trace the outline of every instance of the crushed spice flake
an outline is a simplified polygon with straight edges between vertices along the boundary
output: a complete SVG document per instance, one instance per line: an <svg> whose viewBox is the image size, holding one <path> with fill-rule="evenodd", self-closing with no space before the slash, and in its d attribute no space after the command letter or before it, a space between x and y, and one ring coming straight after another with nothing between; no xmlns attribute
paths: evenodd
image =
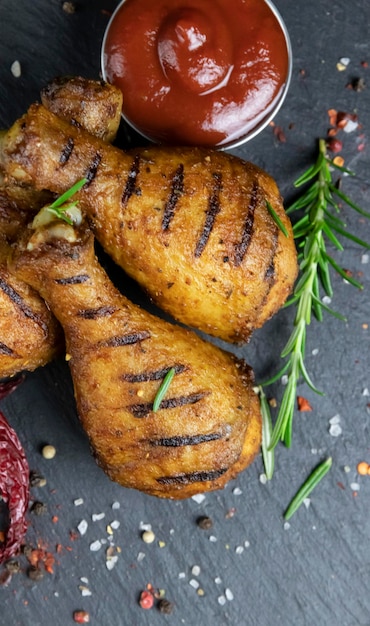
<svg viewBox="0 0 370 626"><path fill-rule="evenodd" d="M370 473L370 466L367 462L363 461L361 462L359 462L357 466L357 471L359 475L369 475Z"/></svg>
<svg viewBox="0 0 370 626"><path fill-rule="evenodd" d="M298 410L301 412L308 412L312 411L312 407L310 403L306 398L301 396L297 396L297 402Z"/></svg>
<svg viewBox="0 0 370 626"><path fill-rule="evenodd" d="M82 610L78 610L73 612L73 620L77 623L82 624L91 622L90 621L90 616L88 612Z"/></svg>

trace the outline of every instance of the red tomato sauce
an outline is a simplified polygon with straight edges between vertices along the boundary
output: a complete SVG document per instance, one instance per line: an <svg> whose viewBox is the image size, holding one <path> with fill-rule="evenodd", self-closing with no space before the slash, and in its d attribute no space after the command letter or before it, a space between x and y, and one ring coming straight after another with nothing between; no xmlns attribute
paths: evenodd
<svg viewBox="0 0 370 626"><path fill-rule="evenodd" d="M130 124L148 138L160 143L189 145L226 146L245 137L264 121L279 104L289 76L289 55L286 35L277 17L269 5L261 0L125 0L115 13L107 30L103 47L102 64L105 79L119 87L123 94L123 115Z"/></svg>

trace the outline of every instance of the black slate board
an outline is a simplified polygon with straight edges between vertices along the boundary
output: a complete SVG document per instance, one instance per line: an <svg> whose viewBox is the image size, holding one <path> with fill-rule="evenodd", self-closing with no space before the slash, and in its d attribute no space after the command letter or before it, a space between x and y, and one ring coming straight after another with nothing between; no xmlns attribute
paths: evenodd
<svg viewBox="0 0 370 626"><path fill-rule="evenodd" d="M370 626L370 477L358 477L356 467L360 460L370 461L369 428L369 341L370 331L369 266L359 246L347 244L337 260L361 279L365 289L360 293L335 276L333 306L348 317L347 323L327 316L322 324L313 322L308 332L307 365L314 381L326 394L319 398L303 384L298 389L313 405L313 412L295 414L293 449L278 448L274 479L265 485L260 482L263 467L261 458L223 491L207 495L204 501L166 502L112 484L91 458L88 443L77 419L68 369L62 359L30 375L0 406L23 443L31 466L47 477L47 487L32 490L33 497L47 503L48 511L43 517L29 517L28 541L34 545L42 538L56 557L55 571L36 584L23 573L14 576L9 585L0 587L1 624L15 626L64 626L73 622L73 610L88 610L91 623L101 626L173 625L234 626L348 626ZM275 121L284 131L286 142L279 140L271 127L235 153L262 166L275 177L287 201L294 196L292 182L312 160L318 137L327 135L329 109L357 111L362 129L343 136L346 165L357 172L357 179L344 181L346 190L363 208L370 208L368 135L370 122L369 88L359 92L345 86L359 76L369 83L370 43L369 38L370 6L367 1L305 2L277 1L293 42L294 66L290 92ZM99 76L100 46L106 24L117 3L110 0L77 0L75 14L64 13L60 0L0 0L0 127L8 127L38 96L40 89L55 75L78 74L94 78ZM254 336L248 347L235 349L253 365L258 381L278 370L279 352L289 335L294 310L283 310ZM331 454L334 467L312 495L310 507L302 507L286 528L281 515L289 500L317 463ZM139 593L149 584L163 590L175 606L172 615L164 615L154 608L147 612L138 605ZM94 553L89 544L109 537L106 526L115 520L121 523L113 532L113 542L120 550L114 569L106 568L106 544ZM370 223L347 210L349 228L370 241ZM57 446L57 456L51 462L43 459L39 450L46 441ZM151 524L157 538L149 546L141 540L141 524ZM329 434L329 419L338 414L343 432L337 439ZM200 515L209 515L214 523L212 530L200 530L195 522ZM340 57L351 59L346 71L340 72L335 67ZM10 68L15 59L21 63L21 76L15 79ZM76 527L83 518L89 522L86 534L80 537ZM146 302L131 284L132 298ZM105 518L93 522L91 515L105 512ZM90 589L91 595L82 595L81 585ZM357 497L350 486L359 483ZM80 507L73 504L77 498L84 498ZM271 391L279 396L281 389L278 385ZM123 132L122 148L129 140Z"/></svg>

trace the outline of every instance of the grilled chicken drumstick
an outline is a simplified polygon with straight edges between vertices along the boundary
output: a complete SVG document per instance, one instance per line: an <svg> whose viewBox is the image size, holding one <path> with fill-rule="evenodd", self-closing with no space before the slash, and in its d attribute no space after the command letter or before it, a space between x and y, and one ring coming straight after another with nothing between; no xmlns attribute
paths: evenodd
<svg viewBox="0 0 370 626"><path fill-rule="evenodd" d="M55 222L36 231L25 246L16 251L12 263L12 270L42 295L63 327L79 415L99 464L114 481L156 496L181 499L200 492L221 488L251 462L260 448L261 426L259 403L252 387L253 379L250 368L233 356L204 341L191 331L170 324L151 315L133 304L116 290L95 257L92 235L85 231L76 232L70 225ZM172 367L175 375L156 412L153 403L162 380Z"/></svg>
<svg viewBox="0 0 370 626"><path fill-rule="evenodd" d="M225 153L205 149L152 147L125 153L94 138L54 116L41 105L34 105L9 131L4 141L1 159L8 174L16 179L61 194L83 176L89 181L79 195L81 207L88 216L97 239L116 262L147 291L154 301L177 320L228 341L239 342L247 340L253 329L261 326L281 307L291 290L297 274L296 251L290 222L284 211L278 189L272 178L256 166ZM271 205L288 232L288 237L283 233L269 212L267 203Z"/></svg>
<svg viewBox="0 0 370 626"><path fill-rule="evenodd" d="M0 379L12 376L24 370L32 371L52 360L60 351L63 345L63 338L59 325L39 295L26 284L9 273L6 264L11 244L18 238L29 219L29 214L42 206L50 196L49 192L41 192L28 185L17 185L5 179L0 184ZM45 106L61 117L99 137L106 141L112 141L118 130L122 100L122 94L118 89L106 83L76 77L67 79L54 79L42 92L41 97Z"/></svg>

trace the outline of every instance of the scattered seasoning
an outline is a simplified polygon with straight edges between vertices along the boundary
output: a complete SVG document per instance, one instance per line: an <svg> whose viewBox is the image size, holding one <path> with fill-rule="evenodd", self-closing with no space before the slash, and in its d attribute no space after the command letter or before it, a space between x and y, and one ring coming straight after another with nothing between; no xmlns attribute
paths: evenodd
<svg viewBox="0 0 370 626"><path fill-rule="evenodd" d="M207 516L202 516L197 519L197 526L203 530L208 530L212 528L213 526L213 522L211 518Z"/></svg>
<svg viewBox="0 0 370 626"><path fill-rule="evenodd" d="M308 412L312 411L312 407L307 399L301 396L297 396L297 402L298 410L301 412Z"/></svg>
<svg viewBox="0 0 370 626"><path fill-rule="evenodd" d="M154 596L152 592L148 590L143 590L140 595L139 601L140 607L146 610L147 610L152 608L154 604Z"/></svg>
<svg viewBox="0 0 370 626"><path fill-rule="evenodd" d="M168 600L164 598L163 598L161 599L160 599L157 606L160 613L166 614L170 614L173 612L174 608L174 604Z"/></svg>
<svg viewBox="0 0 370 626"><path fill-rule="evenodd" d="M90 616L88 612L82 610L78 610L73 612L73 618L75 622L80 624L89 623L90 621Z"/></svg>
<svg viewBox="0 0 370 626"><path fill-rule="evenodd" d="M19 572L21 568L19 560L11 559L5 563L5 566L6 570L12 574L14 574L19 573Z"/></svg>
<svg viewBox="0 0 370 626"><path fill-rule="evenodd" d="M38 472L36 471L31 471L29 480L30 486L31 488L44 487L47 483L46 478Z"/></svg>
<svg viewBox="0 0 370 626"><path fill-rule="evenodd" d="M63 1L62 7L63 11L68 14L74 14L76 11L76 6L74 2L69 1L65 1L64 3Z"/></svg>
<svg viewBox="0 0 370 626"><path fill-rule="evenodd" d="M19 61L17 60L15 60L12 64L10 69L13 76L13 77L18 78L21 76L21 65Z"/></svg>
<svg viewBox="0 0 370 626"><path fill-rule="evenodd" d="M44 458L49 460L54 458L56 454L56 448L52 445L48 444L44 446L43 447L41 453Z"/></svg>
<svg viewBox="0 0 370 626"><path fill-rule="evenodd" d="M155 533L151 530L146 530L142 533L141 537L144 542L145 543L150 544L154 542L155 538Z"/></svg>
<svg viewBox="0 0 370 626"><path fill-rule="evenodd" d="M363 461L359 463L358 462L357 469L358 474L363 475L369 475L370 469L370 467L368 463L364 461Z"/></svg>
<svg viewBox="0 0 370 626"><path fill-rule="evenodd" d="M40 515L44 515L47 511L47 505L39 501L35 501L30 509L33 514L40 516Z"/></svg>
<svg viewBox="0 0 370 626"><path fill-rule="evenodd" d="M31 580L36 581L40 581L44 576L44 572L39 568L35 566L31 566L27 571L27 575Z"/></svg>

